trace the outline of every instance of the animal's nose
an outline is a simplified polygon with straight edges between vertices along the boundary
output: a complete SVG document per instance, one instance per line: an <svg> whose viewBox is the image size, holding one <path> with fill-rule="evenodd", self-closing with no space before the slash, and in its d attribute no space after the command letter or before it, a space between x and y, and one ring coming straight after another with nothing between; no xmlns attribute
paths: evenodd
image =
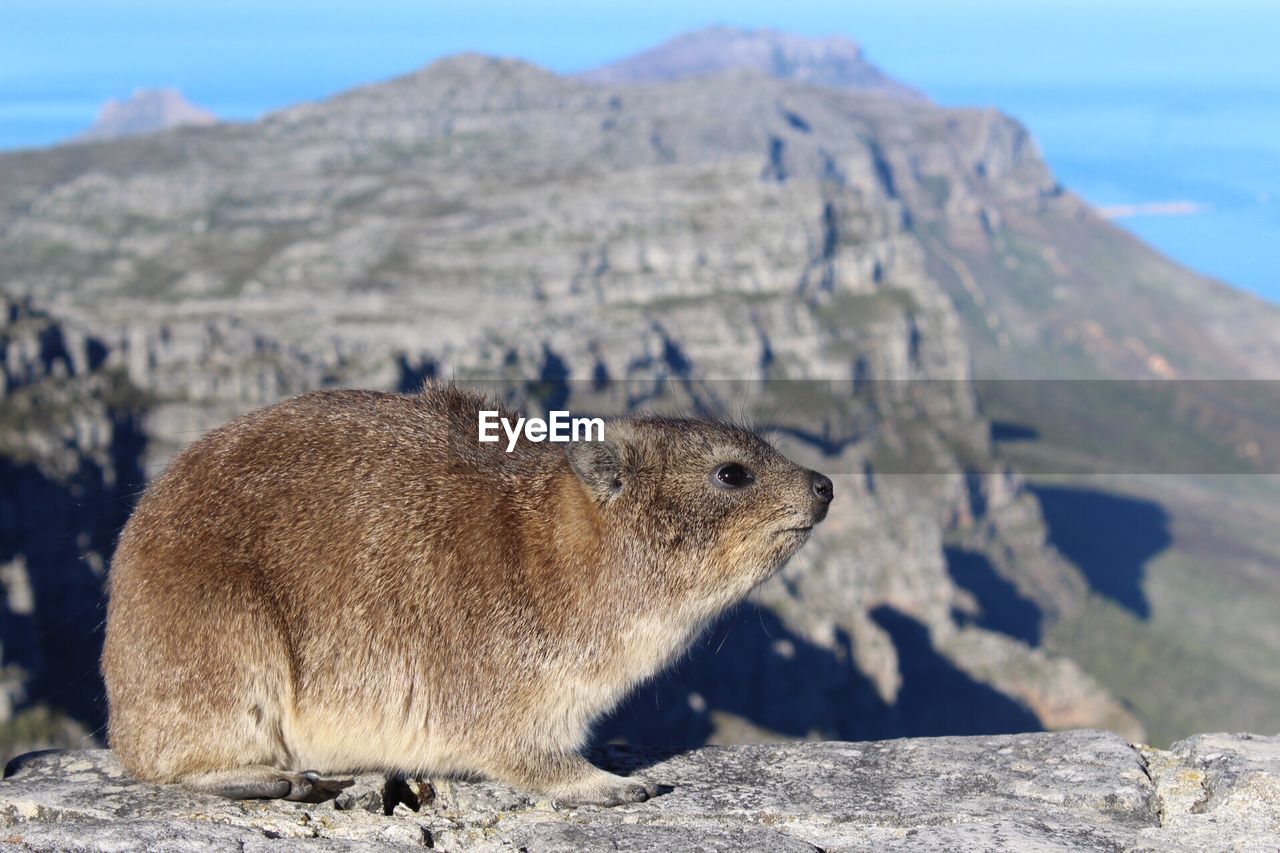
<svg viewBox="0 0 1280 853"><path fill-rule="evenodd" d="M833 481L828 477L818 472L811 472L811 491L815 498L825 504L831 503L834 497Z"/></svg>

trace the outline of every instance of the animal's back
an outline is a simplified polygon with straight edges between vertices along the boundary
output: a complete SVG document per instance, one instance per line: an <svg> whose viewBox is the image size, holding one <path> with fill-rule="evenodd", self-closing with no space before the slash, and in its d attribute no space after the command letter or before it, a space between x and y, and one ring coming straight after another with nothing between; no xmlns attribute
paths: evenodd
<svg viewBox="0 0 1280 853"><path fill-rule="evenodd" d="M113 564L103 665L111 711L110 741L130 770L150 778L174 779L207 762L220 743L241 757L249 744L261 763L287 767L334 750L359 764L359 746L338 744L328 730L342 728L349 709L368 705L369 693L384 690L406 720L418 710L403 701L422 661L420 650L403 647L407 636L443 647L456 644L448 609L431 605L449 592L449 548L466 546L448 539L468 532L443 521L460 513L493 513L495 489L464 450L465 410L476 401L449 389L413 397L360 392L329 392L307 395L246 416L208 435L181 454L147 493L124 531ZM430 566L414 565L430 554L444 555Z"/></svg>

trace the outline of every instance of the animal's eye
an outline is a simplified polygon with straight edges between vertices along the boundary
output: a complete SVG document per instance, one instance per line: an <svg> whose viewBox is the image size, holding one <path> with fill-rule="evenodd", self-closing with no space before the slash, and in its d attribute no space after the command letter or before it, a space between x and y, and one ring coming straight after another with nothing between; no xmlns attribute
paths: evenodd
<svg viewBox="0 0 1280 853"><path fill-rule="evenodd" d="M755 479L754 474L748 469L739 463L728 463L718 467L714 470L712 479L715 484L721 487L731 489L739 489L750 485Z"/></svg>

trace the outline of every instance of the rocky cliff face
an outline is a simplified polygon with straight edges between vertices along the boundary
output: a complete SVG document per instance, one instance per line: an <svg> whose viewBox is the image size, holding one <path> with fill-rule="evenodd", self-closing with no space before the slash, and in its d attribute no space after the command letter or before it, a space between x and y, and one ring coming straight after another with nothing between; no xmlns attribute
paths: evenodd
<svg viewBox="0 0 1280 853"><path fill-rule="evenodd" d="M635 742L699 744L707 740L1014 731L1087 724L1138 733L1137 722L1073 662L1035 648L1041 625L1078 605L1084 580L1045 546L1040 508L1017 476L992 461L988 427L974 396L960 321L916 225L925 207L962 229L990 228L996 210L1053 208L1064 201L1023 130L1002 116L747 76L618 89L568 80L520 63L470 56L442 61L416 74L239 126L222 126L0 157L0 273L5 291L32 299L95 347L80 382L116 380L145 394L146 408L120 426L108 402L95 417L108 447L120 432L130 460L151 476L183 445L230 416L294 393L341 384L409 391L430 376L496 384L534 409L552 404L599 411L673 407L746 416L776 434L788 453L835 476L841 501L808 551L708 638L673 676L637 696L605 729ZM24 560L35 591L31 612L57 609L54 579L82 573L99 590L102 558L128 500L88 535L89 564L58 533L27 522L5 533L6 560ZM25 498L30 512L79 526L84 510L39 497ZM69 677L94 653L90 637L58 672ZM1021 623L1002 622L1001 600L1021 602ZM64 689L96 699L93 675ZM55 540L65 551L36 566L34 555ZM23 371L41 360L26 348L13 357ZM22 435L43 430L30 412L18 421ZM76 402L96 392L73 385Z"/></svg>
<svg viewBox="0 0 1280 853"><path fill-rule="evenodd" d="M391 780L377 775L344 780L319 803L237 802L131 781L105 750L39 753L12 761L0 786L0 845L36 851L331 849L525 850L534 853L591 849L841 851L864 850L1041 849L1124 851L1272 850L1280 827L1280 739L1242 735L1200 735L1164 751L1131 746L1112 733L1078 731L1069 733L870 742L823 742L706 748L680 754L613 748L598 757L617 772L642 772L668 789L647 803L619 807L566 809L502 786L444 780Z"/></svg>
<svg viewBox="0 0 1280 853"><path fill-rule="evenodd" d="M17 709L36 701L48 707L25 715L0 732L0 743L7 751L22 745L73 742L84 733L80 724L92 730L103 721L95 650L100 642L104 575L115 539L143 482L141 454L147 440L141 422L147 400L109 361L109 349L89 332L57 322L21 300L0 300L0 542L0 649L5 667L0 675L0 720L9 721Z"/></svg>

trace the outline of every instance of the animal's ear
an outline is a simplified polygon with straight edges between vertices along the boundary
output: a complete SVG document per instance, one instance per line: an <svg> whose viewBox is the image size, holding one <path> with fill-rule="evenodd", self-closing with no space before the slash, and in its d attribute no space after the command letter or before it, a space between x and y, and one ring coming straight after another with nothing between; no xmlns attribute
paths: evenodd
<svg viewBox="0 0 1280 853"><path fill-rule="evenodd" d="M599 499L604 500L618 493L623 488L623 457L626 450L622 424L606 424L604 440L592 441L575 441L567 445L566 452L571 467L590 492Z"/></svg>

